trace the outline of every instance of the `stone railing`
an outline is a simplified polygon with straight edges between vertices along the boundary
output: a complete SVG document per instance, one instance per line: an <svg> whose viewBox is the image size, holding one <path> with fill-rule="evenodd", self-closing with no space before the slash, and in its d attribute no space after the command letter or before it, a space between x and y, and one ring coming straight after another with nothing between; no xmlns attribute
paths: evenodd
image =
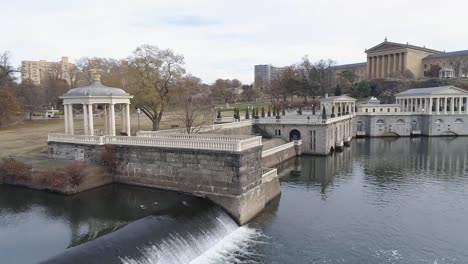
<svg viewBox="0 0 468 264"><path fill-rule="evenodd" d="M201 127L199 131L197 132L207 132L219 129L235 128L247 126L251 126L252 125L251 121L243 121L239 122L236 122L220 124L208 125ZM178 133L187 134L184 128L179 128L175 129L170 129L154 131L140 131L136 132L137 137L138 136L146 136L157 135L173 133ZM195 135L197 134L192 134Z"/></svg>
<svg viewBox="0 0 468 264"><path fill-rule="evenodd" d="M59 142L69 143L86 144L101 145L105 144L104 136L100 136L80 135L74 135L55 133L49 133L48 136L48 141Z"/></svg>
<svg viewBox="0 0 468 264"><path fill-rule="evenodd" d="M302 145L302 140L294 140L294 141L269 149L263 151L262 154L262 158L274 154L278 152L283 151L287 149L292 148L297 145Z"/></svg>
<svg viewBox="0 0 468 264"><path fill-rule="evenodd" d="M101 145L108 144L121 145L144 146L195 149L213 150L238 152L262 145L262 138L259 136L236 136L226 135L222 136L218 135L186 135L182 134L170 135L158 135L157 137L149 136L144 137L142 136L135 137L123 136L100 136L78 135L73 135L54 133L50 133L48 136L48 141L55 142Z"/></svg>
<svg viewBox="0 0 468 264"><path fill-rule="evenodd" d="M137 137L145 137L165 139L177 139L190 140L213 141L236 141L240 140L249 139L253 136L233 135L208 134L194 134L174 133L168 134L156 133L152 133L156 131L137 131Z"/></svg>
<svg viewBox="0 0 468 264"><path fill-rule="evenodd" d="M275 178L276 177L278 177L277 173L277 169L275 168L263 168L262 171L262 183L268 182Z"/></svg>
<svg viewBox="0 0 468 264"><path fill-rule="evenodd" d="M194 138L181 138L175 137L173 138L169 137L138 137L116 136L105 136L105 144L126 145L142 146L163 147L175 148L194 149L214 150L225 151L230 151L239 152L253 147L262 146L261 137L251 137L243 139L227 140L212 139L204 138L206 139Z"/></svg>
<svg viewBox="0 0 468 264"><path fill-rule="evenodd" d="M329 117L326 119L322 119L322 117L317 115L318 116L313 116L309 119L306 119L308 118L304 116L301 118L290 118L282 116L280 119L267 118L265 119L254 119L252 122L255 124L274 124L297 125L305 125L324 124L328 124L348 119L353 117L355 115L353 114L347 114L349 115L338 116L331 118L333 117Z"/></svg>

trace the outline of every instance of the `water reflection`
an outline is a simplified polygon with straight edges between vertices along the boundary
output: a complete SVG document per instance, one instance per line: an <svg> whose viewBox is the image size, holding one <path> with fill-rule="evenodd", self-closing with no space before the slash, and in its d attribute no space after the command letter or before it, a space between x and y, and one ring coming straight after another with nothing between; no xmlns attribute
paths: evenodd
<svg viewBox="0 0 468 264"><path fill-rule="evenodd" d="M33 263L59 253L65 249L79 245L95 239L112 232L124 226L128 223L142 218L149 215L169 215L174 218L181 214L189 214L195 211L202 211L211 205L204 200L171 192L121 185L111 185L96 189L76 195L67 197L55 194L15 187L0 185L0 250L2 254L2 259L12 261L9 263ZM189 202L193 205L192 209L188 209L183 205ZM29 252L21 255L20 251Z"/></svg>
<svg viewBox="0 0 468 264"><path fill-rule="evenodd" d="M345 148L343 152L326 157L304 156L298 159L288 161L280 171L282 194L279 206L265 212L269 217L261 216L269 221L263 222L262 218L255 222L270 239L270 244L263 244L258 246L263 256L255 260L259 263L435 263L441 264L468 263L468 233L463 220L468 218L468 193L466 189L468 182L468 138L382 138L355 140L350 148Z"/></svg>

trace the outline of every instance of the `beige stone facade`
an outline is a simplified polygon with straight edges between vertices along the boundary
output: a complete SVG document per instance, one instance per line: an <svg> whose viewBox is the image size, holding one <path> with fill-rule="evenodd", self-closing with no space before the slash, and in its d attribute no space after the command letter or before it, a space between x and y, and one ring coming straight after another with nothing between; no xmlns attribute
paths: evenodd
<svg viewBox="0 0 468 264"><path fill-rule="evenodd" d="M402 44L385 41L384 42L370 49L366 50L367 56L367 68L369 79L374 79L395 77L408 71L409 71L413 74L415 78L422 78L422 59L432 54L440 53L439 51L428 49L424 47L420 47L407 44Z"/></svg>
<svg viewBox="0 0 468 264"><path fill-rule="evenodd" d="M29 79L33 81L34 84L39 85L44 84L48 76L52 76L61 79L65 80L69 84L71 83L70 76L70 71L76 66L73 64L68 62L68 57L62 57L61 61L57 62L49 62L44 60L36 61L22 61L21 70L21 77L22 81Z"/></svg>
<svg viewBox="0 0 468 264"><path fill-rule="evenodd" d="M453 71L452 75L440 74L441 78L464 78L468 77L468 50L451 52L444 52L414 45L390 42L385 39L385 41L365 51L367 55L367 62L335 66L337 79L341 72L348 71L355 73L357 82L367 79L399 78L403 76L408 77L412 76L416 79L435 77L440 75L437 73L431 75L429 72L432 65L438 65L440 70L449 71Z"/></svg>
<svg viewBox="0 0 468 264"><path fill-rule="evenodd" d="M355 76L356 77L354 81L356 83L358 83L362 81L367 79L367 64L368 63L364 62L363 63L359 63L343 65L335 66L335 74L337 79L338 79L341 73L348 71L348 72L352 72Z"/></svg>

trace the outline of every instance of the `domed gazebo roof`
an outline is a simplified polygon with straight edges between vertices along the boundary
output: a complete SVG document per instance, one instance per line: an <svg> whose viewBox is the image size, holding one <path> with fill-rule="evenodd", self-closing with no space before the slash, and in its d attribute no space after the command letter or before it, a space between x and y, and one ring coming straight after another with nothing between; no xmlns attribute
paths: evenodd
<svg viewBox="0 0 468 264"><path fill-rule="evenodd" d="M67 97L72 97L79 96L77 97L90 96L128 96L130 95L123 90L123 89L112 87L105 86L98 80L94 80L93 83L88 86L76 88L70 90L62 96Z"/></svg>
<svg viewBox="0 0 468 264"><path fill-rule="evenodd" d="M111 103L115 104L122 103L129 103L129 100L134 97L120 88L110 87L103 85L100 81L100 77L98 74L94 74L93 77L94 81L88 86L76 88L70 90L62 96L60 98L64 99L64 104L68 103L75 104L85 103L98 104L107 104Z"/></svg>

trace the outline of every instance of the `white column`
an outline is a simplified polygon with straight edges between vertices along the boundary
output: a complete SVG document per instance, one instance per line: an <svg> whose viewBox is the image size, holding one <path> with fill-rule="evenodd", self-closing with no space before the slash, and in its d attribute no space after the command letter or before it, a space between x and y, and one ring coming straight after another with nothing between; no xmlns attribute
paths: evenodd
<svg viewBox="0 0 468 264"><path fill-rule="evenodd" d="M104 134L107 135L108 135L109 131L108 133L108 118L107 109L107 105L104 105L103 109L104 107Z"/></svg>
<svg viewBox="0 0 468 264"><path fill-rule="evenodd" d="M444 110L443 113L446 114L447 114L447 97L444 97L444 107L443 105L444 109L442 110Z"/></svg>
<svg viewBox="0 0 468 264"><path fill-rule="evenodd" d="M436 114L439 115L440 113L440 98L435 98L436 102Z"/></svg>
<svg viewBox="0 0 468 264"><path fill-rule="evenodd" d="M87 105L85 104L83 104L83 118L84 130L84 134L87 135L88 133L88 116Z"/></svg>
<svg viewBox="0 0 468 264"><path fill-rule="evenodd" d="M457 106L458 114L462 114L463 99L462 97L458 97L457 100L457 104L458 102Z"/></svg>
<svg viewBox="0 0 468 264"><path fill-rule="evenodd" d="M116 132L115 125L115 109L114 104L110 104L110 126L111 136L115 136L116 135L115 130Z"/></svg>
<svg viewBox="0 0 468 264"><path fill-rule="evenodd" d="M69 134L73 135L74 133L74 128L73 111L73 106L74 105L70 104L68 106L68 116L69 116L68 120Z"/></svg>
<svg viewBox="0 0 468 264"><path fill-rule="evenodd" d="M93 136L94 135L94 131L93 116L93 108L92 110L93 105L92 104L88 104L88 108L89 122L89 135Z"/></svg>
<svg viewBox="0 0 468 264"><path fill-rule="evenodd" d="M451 114L453 115L454 114L455 98L453 97L451 97Z"/></svg>
<svg viewBox="0 0 468 264"><path fill-rule="evenodd" d="M125 125L126 120L125 113L126 115L125 105L123 104L121 104L121 132L123 133L127 131L125 131L126 127L126 123Z"/></svg>
<svg viewBox="0 0 468 264"><path fill-rule="evenodd" d="M431 98L429 98L429 106L428 113L431 114L432 114L433 103L433 99Z"/></svg>
<svg viewBox="0 0 468 264"><path fill-rule="evenodd" d="M68 112L68 104L64 104L63 107L64 105L64 114L63 116L65 128L65 134L69 134L69 130L68 115L69 115Z"/></svg>
<svg viewBox="0 0 468 264"><path fill-rule="evenodd" d="M468 116L468 97L466 97L465 100L465 111Z"/></svg>
<svg viewBox="0 0 468 264"><path fill-rule="evenodd" d="M131 136L131 132L130 115L130 104L128 104L130 103L126 104L126 127L127 125L126 131L128 136Z"/></svg>

